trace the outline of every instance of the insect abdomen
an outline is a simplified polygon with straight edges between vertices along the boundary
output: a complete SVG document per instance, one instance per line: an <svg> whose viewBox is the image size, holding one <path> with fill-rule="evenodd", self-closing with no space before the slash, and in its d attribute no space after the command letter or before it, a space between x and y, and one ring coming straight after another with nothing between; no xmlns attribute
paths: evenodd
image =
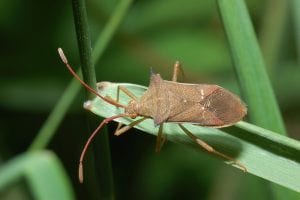
<svg viewBox="0 0 300 200"><path fill-rule="evenodd" d="M176 88L177 94L175 98L177 102L173 105L174 109L172 110L170 115L166 121L171 122L188 122L205 126L222 127L231 125L241 120L246 114L247 110L244 104L237 96L225 89L221 87L216 85L212 85L180 84L181 88L182 89ZM169 92L174 94L174 91Z"/></svg>

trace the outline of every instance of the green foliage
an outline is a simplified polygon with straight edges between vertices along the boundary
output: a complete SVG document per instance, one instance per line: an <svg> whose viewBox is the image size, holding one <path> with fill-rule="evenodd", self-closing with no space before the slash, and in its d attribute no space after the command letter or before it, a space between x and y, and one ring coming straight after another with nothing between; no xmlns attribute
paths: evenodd
<svg viewBox="0 0 300 200"><path fill-rule="evenodd" d="M261 126L269 128L283 134L285 132L283 123L270 81L266 72L266 68L255 35L247 10L243 1L235 0L227 1L219 0L218 3L224 26L228 39L234 63L242 93L249 108L249 118L254 123ZM271 113L266 118L264 115L265 113Z"/></svg>
<svg viewBox="0 0 300 200"><path fill-rule="evenodd" d="M249 108L249 120L255 124L260 126L277 132L280 134L286 134L283 120L270 82L266 70L262 54L261 54L247 10L245 3L243 1L235 0L226 1L222 0L218 0L220 12L229 43L239 82L240 87ZM274 185L272 188L274 190L276 199L282 199L283 196L289 196L293 199L300 199L300 194L296 194ZM287 3L282 2L283 6ZM264 113L268 113L267 117Z"/></svg>
<svg viewBox="0 0 300 200"><path fill-rule="evenodd" d="M70 199L74 199L74 195L71 186L70 182L62 165L56 156L52 152L42 151L41 152L29 153L22 154L16 157L4 165L0 169L0 191L3 191L6 186L10 185L20 179L24 179L28 182L32 195L37 199L45 200L50 199L62 199L66 200Z"/></svg>

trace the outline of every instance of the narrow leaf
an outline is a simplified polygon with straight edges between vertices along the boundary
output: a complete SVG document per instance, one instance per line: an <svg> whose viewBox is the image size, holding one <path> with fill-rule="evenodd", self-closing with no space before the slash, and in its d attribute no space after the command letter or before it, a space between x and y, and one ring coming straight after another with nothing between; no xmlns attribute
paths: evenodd
<svg viewBox="0 0 300 200"><path fill-rule="evenodd" d="M285 130L282 118L278 106L270 81L266 72L265 64L254 32L246 6L243 0L217 0L221 16L227 36L237 75L243 96L248 106L249 112L249 118L252 123L270 129L279 133L280 134L284 134ZM267 112L269 115L265 116Z"/></svg>
<svg viewBox="0 0 300 200"><path fill-rule="evenodd" d="M30 190L35 197L35 199L39 199L43 200L50 199L62 199L69 200L74 199L74 194L71 188L71 185L62 166L60 162L54 154L50 152L46 151L30 153L26 153L18 156L4 165L0 169L0 190L2 190L7 186L23 177L28 181Z"/></svg>

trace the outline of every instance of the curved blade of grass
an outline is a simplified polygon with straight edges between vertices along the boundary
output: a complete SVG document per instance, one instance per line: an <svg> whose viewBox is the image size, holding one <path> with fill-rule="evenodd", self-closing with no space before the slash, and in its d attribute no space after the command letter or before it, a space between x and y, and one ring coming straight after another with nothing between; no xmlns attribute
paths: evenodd
<svg viewBox="0 0 300 200"><path fill-rule="evenodd" d="M300 192L300 142L280 135L273 132L245 122L239 122L235 127L231 127L224 129L217 129L198 126L190 124L184 124L190 131L220 151L230 155L234 157L244 165L250 173L286 187L296 191ZM93 100L84 103L84 107L97 115L104 117L108 117L122 113L123 109L117 108L97 98ZM184 134L177 124L171 123L165 123L163 132L167 137L168 140L181 144L200 149L186 134ZM115 99L118 85L124 86L139 97L144 93L146 87L133 84L121 84L106 82L98 83L98 89L101 94ZM148 119L134 127L150 134L156 135L159 127L155 127L152 119ZM127 104L130 99L124 94L120 92L120 103ZM116 121L128 124L134 120L127 118L121 118Z"/></svg>
<svg viewBox="0 0 300 200"><path fill-rule="evenodd" d="M230 47L231 53L235 66L235 68L243 96L248 106L249 116L248 116L253 123L259 126L264 127L277 132L281 134L285 133L285 130L281 116L271 84L267 75L263 58L253 29L247 9L243 0L218 0L218 5Z"/></svg>
<svg viewBox="0 0 300 200"><path fill-rule="evenodd" d="M266 1L266 7L263 18L260 32L259 37L260 42L262 51L265 59L266 66L272 70L277 63L278 65L278 59L280 54L281 46L282 41L283 43L284 34L286 31L288 16L289 1L281 0L277 0L273 1ZM269 72L273 72L270 69Z"/></svg>
<svg viewBox="0 0 300 200"><path fill-rule="evenodd" d="M23 177L26 179L30 187L29 187L35 199L61 199L70 200L74 199L74 194L72 190L70 182L60 162L54 154L48 151L44 151L40 152L26 153L18 156L4 165L0 169L0 191L13 182L18 180Z"/></svg>
<svg viewBox="0 0 300 200"><path fill-rule="evenodd" d="M267 74L265 65L255 34L244 0L217 0L221 17L223 22L224 28L228 39L232 57L239 82L244 99L248 105L249 114L249 118L251 122L257 125L268 129L280 134L286 134L283 120L270 82ZM271 185L273 195L275 199L300 199L300 194L275 185Z"/></svg>

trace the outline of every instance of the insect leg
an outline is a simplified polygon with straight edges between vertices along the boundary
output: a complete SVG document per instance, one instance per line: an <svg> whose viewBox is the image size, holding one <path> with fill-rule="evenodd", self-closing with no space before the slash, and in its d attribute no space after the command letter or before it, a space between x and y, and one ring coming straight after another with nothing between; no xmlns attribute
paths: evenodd
<svg viewBox="0 0 300 200"><path fill-rule="evenodd" d="M120 86L120 84L117 89L117 97L116 102L119 102L120 90L122 91L131 98L135 100L137 100L137 97L131 92L126 88L124 86ZM123 124L122 123L118 123L118 126L115 132L115 136L116 135L119 135L117 134L116 133L120 128L121 128Z"/></svg>
<svg viewBox="0 0 300 200"><path fill-rule="evenodd" d="M161 149L166 139L163 135L163 122L159 127L159 129L156 142L155 152L158 152L156 153L160 152Z"/></svg>
<svg viewBox="0 0 300 200"><path fill-rule="evenodd" d="M180 71L184 77L184 73L182 69L181 65L179 61L176 61L174 65L173 72L172 81L177 82L177 79L179 72Z"/></svg>
<svg viewBox="0 0 300 200"><path fill-rule="evenodd" d="M121 129L121 128L123 124L120 122L119 122L114 134L115 136L116 134L116 132Z"/></svg>
<svg viewBox="0 0 300 200"><path fill-rule="evenodd" d="M120 91L122 91L127 95L134 100L136 100L137 102L138 99L135 95L126 88L124 86L120 86L119 84L117 91L117 100L115 101L119 102L119 99Z"/></svg>
<svg viewBox="0 0 300 200"><path fill-rule="evenodd" d="M227 160L231 161L234 165L238 166L239 168L245 172L247 172L247 171L246 167L237 161L233 158L222 153L216 150L211 146L202 140L197 137L184 127L182 124L178 124L181 129L190 137L199 145L203 148L210 153L217 155L226 159Z"/></svg>
<svg viewBox="0 0 300 200"><path fill-rule="evenodd" d="M146 119L148 118L144 117L142 118L132 122L128 125L123 127L121 127L122 125L122 123L119 123L119 124L114 134L114 135L118 136L127 131L133 127L140 123Z"/></svg>
<svg viewBox="0 0 300 200"><path fill-rule="evenodd" d="M69 64L67 59L62 49L60 48L58 48L58 52L59 54L61 59L66 66L70 73L83 85L86 89L100 98L108 103L109 103L118 107L125 108L125 106L120 104L117 102L108 98L104 97L101 95L94 89L82 80L76 73L73 69L71 65Z"/></svg>

